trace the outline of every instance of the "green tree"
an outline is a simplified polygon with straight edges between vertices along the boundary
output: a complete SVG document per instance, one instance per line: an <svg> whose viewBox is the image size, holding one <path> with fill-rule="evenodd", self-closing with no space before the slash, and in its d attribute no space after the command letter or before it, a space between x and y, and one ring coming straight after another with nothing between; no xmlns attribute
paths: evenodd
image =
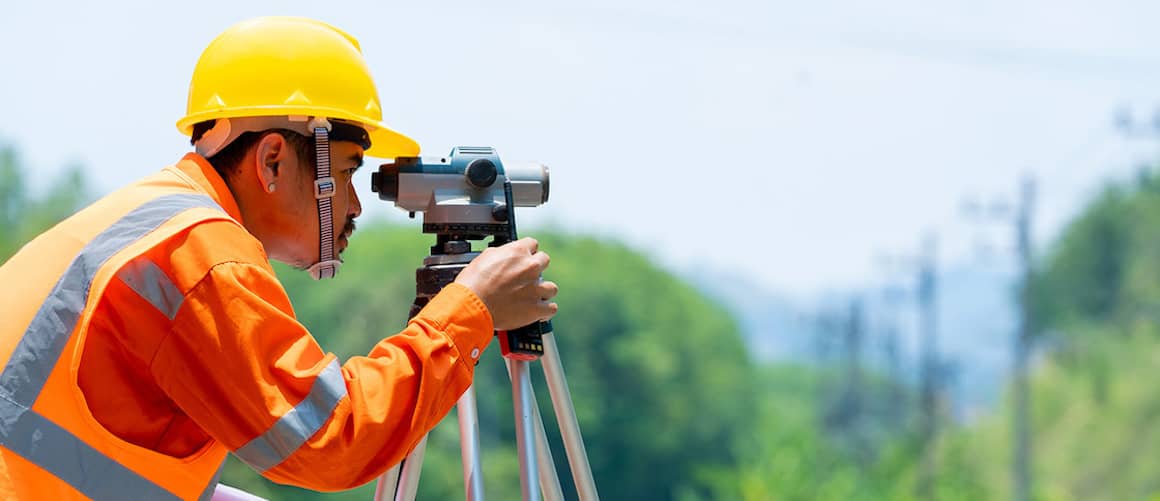
<svg viewBox="0 0 1160 501"><path fill-rule="evenodd" d="M1155 499L1160 491L1160 460L1154 452L1160 445L1160 435L1152 431L1160 418L1160 395L1144 382L1160 374L1160 241L1160 181L1152 170L1144 170L1132 181L1108 185L1064 230L1046 253L1032 284L1035 309L1042 331L1037 346L1040 354L1032 382L1032 425L1036 435L1033 467L1035 482L1033 497L1046 500ZM1000 498L1010 495L1010 425L1007 404L960 434L956 447L967 459L974 476Z"/></svg>
<svg viewBox="0 0 1160 501"><path fill-rule="evenodd" d="M690 286L651 263L648 257L623 246L587 238L548 233L539 236L542 248L554 257L548 276L561 284L561 312L554 320L560 350L596 480L603 499L668 499L709 497L711 471L731 468L736 462L733 438L751 428L754 420L753 368L732 318ZM364 353L384 336L394 333L404 324L414 293L414 269L420 265L434 238L415 229L369 224L355 236L338 280L317 284L300 272L279 268L299 317L327 349L344 357ZM487 493L495 499L517 499L519 490L510 386L496 346L491 346L477 369L476 381ZM453 499L464 495L454 412L432 435L422 476L420 498ZM533 371L536 392L565 492L571 492L571 480L550 402L538 368ZM323 495L270 485L238 465L232 465L224 477L228 482L280 499L312 499ZM337 499L367 499L373 486L329 496Z"/></svg>
<svg viewBox="0 0 1160 501"><path fill-rule="evenodd" d="M68 167L60 177L49 182L44 193L33 193L27 181L31 167L24 164L16 148L0 142L0 262L4 261L15 253L24 243L79 209L92 200L92 191L83 168L79 164Z"/></svg>

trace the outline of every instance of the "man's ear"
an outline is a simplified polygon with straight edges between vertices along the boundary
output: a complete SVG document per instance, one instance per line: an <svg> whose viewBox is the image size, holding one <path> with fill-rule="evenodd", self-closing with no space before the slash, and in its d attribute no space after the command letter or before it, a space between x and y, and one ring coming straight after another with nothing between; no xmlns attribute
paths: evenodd
<svg viewBox="0 0 1160 501"><path fill-rule="evenodd" d="M258 179L262 182L262 188L269 193L275 190L281 173L280 166L287 164L288 145L284 137L277 133L271 132L264 135L258 142L255 148L254 165Z"/></svg>

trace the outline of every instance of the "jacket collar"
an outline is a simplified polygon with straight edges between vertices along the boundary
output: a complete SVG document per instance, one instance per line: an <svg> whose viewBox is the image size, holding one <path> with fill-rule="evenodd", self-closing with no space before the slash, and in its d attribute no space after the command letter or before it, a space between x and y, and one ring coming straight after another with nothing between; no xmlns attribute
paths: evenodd
<svg viewBox="0 0 1160 501"><path fill-rule="evenodd" d="M233 218L237 221L242 222L240 210L233 195L228 186L210 163L204 158L196 153L191 153L186 154L176 165L177 170L189 177L194 182L216 202Z"/></svg>

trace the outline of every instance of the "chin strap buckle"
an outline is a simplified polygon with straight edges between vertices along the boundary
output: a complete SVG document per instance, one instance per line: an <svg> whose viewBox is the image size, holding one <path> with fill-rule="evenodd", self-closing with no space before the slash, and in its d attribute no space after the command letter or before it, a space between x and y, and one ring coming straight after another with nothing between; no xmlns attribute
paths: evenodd
<svg viewBox="0 0 1160 501"><path fill-rule="evenodd" d="M316 263L307 269L307 270L313 279L317 280L333 278L336 276L338 269L342 263L342 261L336 259L332 259Z"/></svg>
<svg viewBox="0 0 1160 501"><path fill-rule="evenodd" d="M326 178L316 179L314 183L314 196L316 199L331 198L335 196L336 190L336 185L333 177L324 177Z"/></svg>

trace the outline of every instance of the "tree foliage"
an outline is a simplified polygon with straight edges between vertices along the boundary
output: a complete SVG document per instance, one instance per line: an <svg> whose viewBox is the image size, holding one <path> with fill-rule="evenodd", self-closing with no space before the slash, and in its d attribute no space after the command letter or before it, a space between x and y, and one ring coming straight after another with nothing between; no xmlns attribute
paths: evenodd
<svg viewBox="0 0 1160 501"><path fill-rule="evenodd" d="M82 167L75 165L67 168L59 178L51 181L44 193L35 193L29 182L29 166L23 163L17 150L0 142L0 263L13 254L25 243L38 234L76 211L92 199L91 189Z"/></svg>
<svg viewBox="0 0 1160 501"><path fill-rule="evenodd" d="M613 242L549 231L536 235L554 259L547 276L561 285L555 334L602 499L877 500L919 500L915 487L923 464L915 392L908 384L868 373L854 391L836 368L791 364L754 365L729 314L686 283L655 265L648 255ZM1032 386L1035 499L1159 499L1160 397L1147 383L1160 369L1160 176L1144 170L1135 180L1106 187L1039 260L1032 284L1038 354ZM405 324L414 293L414 274L433 240L415 225L403 227L371 222L356 234L338 279L317 284L302 272L277 267L299 316L326 349L344 358L362 354ZM1011 432L1007 405L963 427L947 423L934 446L936 499L1002 499L1010 496ZM92 198L83 171L76 166L34 190L16 149L0 146L0 260ZM493 499L517 499L519 486L510 385L494 342L478 366L476 379L486 492ZM464 493L454 412L431 435L419 492L422 499L460 499ZM324 494L270 483L231 457L223 476L224 482L272 499L371 499L374 485L340 493ZM535 388L565 492L571 497L571 479L547 390L538 371L533 371Z"/></svg>
<svg viewBox="0 0 1160 501"><path fill-rule="evenodd" d="M554 258L548 276L561 285L561 312L552 322L596 481L604 499L668 499L709 496L707 473L736 463L733 446L738 430L752 429L754 413L753 369L733 320L725 311L680 280L654 266L648 257L624 246L551 232L539 236L541 247ZM418 228L369 224L355 236L338 279L317 284L300 272L278 268L299 316L325 348L342 356L364 354L381 338L402 327L414 296L414 269L420 265L434 237L417 232ZM518 497L519 485L510 384L494 342L477 368L476 382L487 494L500 500ZM457 498L463 496L455 413L433 433L420 484L422 498ZM557 468L567 493L573 487L548 392L536 371L535 390L554 451ZM231 468L225 478L279 498L311 498L323 495L256 485L241 468ZM370 488L332 497L369 496Z"/></svg>

